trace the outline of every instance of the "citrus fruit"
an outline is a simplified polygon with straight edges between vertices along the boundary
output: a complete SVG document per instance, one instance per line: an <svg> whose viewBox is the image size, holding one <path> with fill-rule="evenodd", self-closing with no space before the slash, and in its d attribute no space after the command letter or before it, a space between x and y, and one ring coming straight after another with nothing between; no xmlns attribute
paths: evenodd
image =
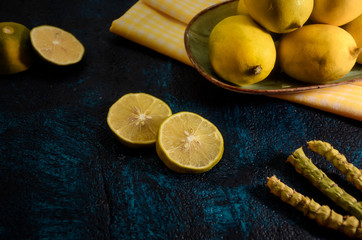
<svg viewBox="0 0 362 240"><path fill-rule="evenodd" d="M276 59L276 51L274 42L271 35L254 22L249 16L243 15L234 15L221 20L212 30L209 37L209 45L208 49L210 62L215 72L223 79L237 85L249 85L264 80L270 73L274 67Z"/></svg>
<svg viewBox="0 0 362 240"><path fill-rule="evenodd" d="M334 25L339 26L343 25L351 21L357 17L362 14L362 4L361 0L333 0L335 1L327 0L315 0L314 4L314 8L310 17L311 20L316 23L321 23Z"/></svg>
<svg viewBox="0 0 362 240"><path fill-rule="evenodd" d="M157 154L167 167L174 171L181 173L200 173L208 171L218 163L222 157L224 149L224 145L223 138L216 126L204 118L197 114L189 112L179 112L166 119L160 126L156 146Z"/></svg>
<svg viewBox="0 0 362 240"><path fill-rule="evenodd" d="M261 25L271 32L280 33L285 33L293 31L303 26L310 16L313 10L314 0L249 0L245 0L245 4L250 16Z"/></svg>
<svg viewBox="0 0 362 240"><path fill-rule="evenodd" d="M64 30L53 26L44 25L33 28L30 32L30 36L31 42L33 46L36 51L43 59L56 65L67 65L74 64L81 61L85 51L84 47L80 41L76 37L70 33Z"/></svg>
<svg viewBox="0 0 362 240"><path fill-rule="evenodd" d="M344 29L352 35L356 42L358 47L362 47L362 13L359 17L350 22L343 26ZM361 52L357 59L358 64L362 64L362 54Z"/></svg>
<svg viewBox="0 0 362 240"><path fill-rule="evenodd" d="M240 0L238 1L237 10L237 14L244 15L248 15L248 13L245 5L245 1L244 0Z"/></svg>
<svg viewBox="0 0 362 240"><path fill-rule="evenodd" d="M137 147L153 145L156 141L156 137L158 132L159 127L164 120L172 114L171 110L167 104L161 100L155 97L145 93L130 93L123 96L110 107L107 118L107 122L109 127L112 131L119 139L123 143L127 146L133 147Z"/></svg>
<svg viewBox="0 0 362 240"><path fill-rule="evenodd" d="M32 54L33 54L29 36L29 29L23 25L18 23L12 22L1 22L0 25L0 74L11 74L21 72L27 70L31 66L32 60Z"/></svg>
<svg viewBox="0 0 362 240"><path fill-rule="evenodd" d="M357 57L362 48L358 48L354 39L348 32L341 28L333 25L325 24L313 24L306 25L299 29L285 35L279 43L278 50L278 56L281 68L288 75L298 80L315 84L331 82L340 78L347 74L355 64Z"/></svg>

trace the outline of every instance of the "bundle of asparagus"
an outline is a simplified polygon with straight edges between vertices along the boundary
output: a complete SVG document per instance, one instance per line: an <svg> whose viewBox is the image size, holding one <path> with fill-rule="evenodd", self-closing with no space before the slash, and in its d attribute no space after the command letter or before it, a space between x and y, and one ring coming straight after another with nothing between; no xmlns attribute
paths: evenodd
<svg viewBox="0 0 362 240"><path fill-rule="evenodd" d="M267 185L273 194L277 196L283 201L301 211L310 218L316 220L318 224L340 231L350 237L354 237L362 239L362 202L358 202L355 198L342 189L321 170L316 166L312 162L305 154L302 148L298 148L293 154L288 157L287 161L295 167L296 171L305 177L322 192L338 205L351 214L351 216L343 216L332 210L329 206L321 205L308 197L297 192L286 185L274 176L268 178ZM321 141L311 141L307 143L311 150L323 156L345 175L348 181L354 184L358 189L362 191L362 171L347 161L345 157L341 154L328 143Z"/></svg>

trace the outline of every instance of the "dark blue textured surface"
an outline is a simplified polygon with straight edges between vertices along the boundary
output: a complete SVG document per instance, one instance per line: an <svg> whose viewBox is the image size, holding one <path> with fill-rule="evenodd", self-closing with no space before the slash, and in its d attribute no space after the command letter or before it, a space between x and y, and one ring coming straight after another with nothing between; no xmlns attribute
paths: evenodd
<svg viewBox="0 0 362 240"><path fill-rule="evenodd" d="M342 239L343 235L318 225L270 194L266 186L266 178L275 174L290 186L324 204L328 204L341 213L346 214L294 171L293 166L284 162L290 153L310 140L317 139L329 142L357 166L362 168L362 146L361 123L317 110L268 97L237 94L220 89L206 81L192 68L108 32L110 24L136 2L120 0L67 0L61 1L31 0L4 1L0 1L0 20L20 22L30 28L44 24L55 25L71 32L85 45L86 53L82 62L72 67L58 68L39 61L29 71L16 75L0 77L0 239ZM225 144L224 158L209 172L198 175L184 175L171 172L158 158L154 149L134 150L124 147L113 137L106 123L107 110L119 97L130 92L146 92L162 99L169 104L173 112L190 111L200 114L215 124L224 136ZM316 163L344 188L361 200L361 194L349 184L331 165L321 158L315 157Z"/></svg>

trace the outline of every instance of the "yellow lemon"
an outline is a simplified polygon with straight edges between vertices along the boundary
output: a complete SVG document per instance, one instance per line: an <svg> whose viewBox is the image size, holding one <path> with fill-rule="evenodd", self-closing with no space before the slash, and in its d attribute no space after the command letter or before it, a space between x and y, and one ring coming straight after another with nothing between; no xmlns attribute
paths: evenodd
<svg viewBox="0 0 362 240"><path fill-rule="evenodd" d="M237 14L244 15L248 15L248 13L245 5L245 1L243 0L239 0L237 8Z"/></svg>
<svg viewBox="0 0 362 240"><path fill-rule="evenodd" d="M200 173L208 171L218 163L222 157L224 149L224 143L223 138L216 126L206 119L197 114L190 112L179 112L166 119L160 126L156 146L156 152L165 165L174 171L181 173Z"/></svg>
<svg viewBox="0 0 362 240"><path fill-rule="evenodd" d="M43 59L56 65L69 65L77 63L81 60L83 56L85 51L84 47L80 41L72 34L64 30L53 26L44 25L33 28L30 32L30 36L31 42L33 46L37 52Z"/></svg>
<svg viewBox="0 0 362 240"><path fill-rule="evenodd" d="M362 15L359 16L359 17L350 22L343 26L344 29L352 35L356 42L358 47L362 47ZM362 64L362 53L358 56L357 61L360 64Z"/></svg>
<svg viewBox="0 0 362 240"><path fill-rule="evenodd" d="M269 75L275 65L276 57L276 51L274 42L270 34L265 31L248 16L242 15L235 15L226 18L219 22L213 29L210 34L209 41L209 58L214 71L223 79L237 85L249 85L263 80Z"/></svg>
<svg viewBox="0 0 362 240"><path fill-rule="evenodd" d="M288 75L298 80L310 83L327 83L339 79L348 73L354 65L361 48L358 48L354 39L348 32L337 26L325 24L313 24L311 25L306 25L299 29L285 35L281 40L278 46L278 57L282 70Z"/></svg>
<svg viewBox="0 0 362 240"><path fill-rule="evenodd" d="M107 117L107 122L109 127L122 143L130 147L141 147L154 145L159 128L159 127L164 120L172 114L171 110L167 104L161 100L151 95L144 93L130 93L123 96L110 107Z"/></svg>
<svg viewBox="0 0 362 240"><path fill-rule="evenodd" d="M343 25L351 21L357 17L362 14L362 0L315 0L314 7L310 19L316 23L322 23L334 25L339 26Z"/></svg>
<svg viewBox="0 0 362 240"><path fill-rule="evenodd" d="M293 31L303 26L310 16L313 10L314 0L245 0L245 4L248 12L251 17L261 25L271 32L280 33L285 33Z"/></svg>
<svg viewBox="0 0 362 240"><path fill-rule="evenodd" d="M11 74L21 72L27 70L31 66L32 62L32 56L33 54L31 44L30 45L29 29L23 25L18 23L12 22L1 22L0 25L0 74Z"/></svg>

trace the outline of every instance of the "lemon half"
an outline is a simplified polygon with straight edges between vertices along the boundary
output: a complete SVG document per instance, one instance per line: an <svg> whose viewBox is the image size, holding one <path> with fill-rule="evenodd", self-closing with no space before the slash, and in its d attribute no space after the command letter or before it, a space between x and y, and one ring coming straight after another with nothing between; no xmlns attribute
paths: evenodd
<svg viewBox="0 0 362 240"><path fill-rule="evenodd" d="M72 34L64 30L57 27L47 25L43 25L33 28L30 32L30 36L31 42L34 48L41 57L47 61L52 63L56 65L69 65L77 63L82 59L85 51L84 47L80 41Z"/></svg>
<svg viewBox="0 0 362 240"><path fill-rule="evenodd" d="M164 120L173 113L167 104L161 100L151 95L144 93L130 93L123 96L110 107L107 118L107 122L109 127L112 131L120 140L123 143L127 146L134 147L139 147L153 145L155 144L159 127Z"/></svg>
<svg viewBox="0 0 362 240"><path fill-rule="evenodd" d="M189 112L179 112L166 119L160 126L156 146L157 153L160 158L170 169L180 173L200 173L208 171L218 163L222 157L224 149L224 143L222 135L214 124L197 114Z"/></svg>

